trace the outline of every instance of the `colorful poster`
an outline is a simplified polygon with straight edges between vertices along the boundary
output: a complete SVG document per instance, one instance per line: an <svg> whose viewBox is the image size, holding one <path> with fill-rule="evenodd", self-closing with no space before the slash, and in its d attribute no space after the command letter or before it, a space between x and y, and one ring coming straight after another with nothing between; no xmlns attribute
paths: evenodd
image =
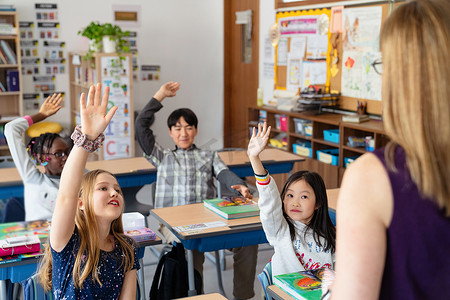
<svg viewBox="0 0 450 300"><path fill-rule="evenodd" d="M381 100L381 76L375 72L371 66L372 62L382 57L379 48L379 35L381 26L382 14L382 9L379 7L369 7L345 9L343 13L344 26L343 37L343 53L341 91L342 95L362 99Z"/></svg>
<svg viewBox="0 0 450 300"><path fill-rule="evenodd" d="M312 15L310 16L300 16L284 18L280 19L279 22L282 36L290 35L307 34L318 34L318 15Z"/></svg>
<svg viewBox="0 0 450 300"><path fill-rule="evenodd" d="M132 155L131 150L132 138L131 126L130 107L130 95L129 91L130 83L130 76L129 59L127 56L124 60L120 60L118 56L101 57L102 83L103 88L107 86L110 88L108 105L108 109L114 106L118 106L118 110L105 131L105 140L103 149L104 150L104 160L131 157Z"/></svg>

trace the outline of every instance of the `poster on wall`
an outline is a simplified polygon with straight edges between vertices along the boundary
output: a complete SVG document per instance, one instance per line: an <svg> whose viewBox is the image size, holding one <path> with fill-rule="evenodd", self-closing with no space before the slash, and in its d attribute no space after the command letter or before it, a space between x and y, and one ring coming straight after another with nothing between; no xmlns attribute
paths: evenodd
<svg viewBox="0 0 450 300"><path fill-rule="evenodd" d="M381 76L375 72L371 66L372 62L380 58L379 39L382 17L382 7L367 7L344 9L343 14L343 58L341 90L342 95L357 98L376 100L381 100Z"/></svg>
<svg viewBox="0 0 450 300"><path fill-rule="evenodd" d="M159 80L160 76L160 66L158 65L141 65L140 77L142 81L146 81Z"/></svg>
<svg viewBox="0 0 450 300"><path fill-rule="evenodd" d="M129 67L129 59L127 56L124 60L120 60L118 56L101 57L102 82L102 86L110 88L108 107L118 106L118 110L105 131L105 140L103 150L105 160L111 159L131 157L131 146L133 137L131 130L131 118L129 110L130 106L130 95L129 91L130 83L129 77L131 71Z"/></svg>

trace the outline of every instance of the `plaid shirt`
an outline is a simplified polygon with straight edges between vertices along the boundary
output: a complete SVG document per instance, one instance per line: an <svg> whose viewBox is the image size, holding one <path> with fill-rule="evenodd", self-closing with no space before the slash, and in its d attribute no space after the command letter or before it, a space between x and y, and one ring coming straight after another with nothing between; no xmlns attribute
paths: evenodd
<svg viewBox="0 0 450 300"><path fill-rule="evenodd" d="M210 199L216 197L216 189L212 178L216 176L222 171L228 169L215 151L203 150L199 149L194 145L186 150L177 147L175 150L165 149L161 147L157 142L155 144L151 155L144 155L158 170L157 175L155 199L154 207L157 208L175 206L200 202L204 199Z"/></svg>

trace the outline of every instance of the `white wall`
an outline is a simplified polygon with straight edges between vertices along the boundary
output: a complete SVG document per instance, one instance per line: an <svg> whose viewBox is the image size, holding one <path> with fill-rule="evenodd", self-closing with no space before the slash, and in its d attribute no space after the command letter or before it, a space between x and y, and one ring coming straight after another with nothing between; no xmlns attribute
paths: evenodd
<svg viewBox="0 0 450 300"><path fill-rule="evenodd" d="M163 82L174 80L180 82L181 88L176 97L163 101L164 107L157 116L156 122L152 127L157 135L157 139L163 146L172 147L173 143L169 136L166 121L169 114L176 108L189 107L195 111L199 119L199 132L196 139L197 146L207 145L214 150L223 147L223 70L223 0L152 0L140 1L136 0L124 1L104 0L100 1L86 0L65 1L31 0L2 0L2 4L11 4L15 5L20 21L35 21L34 3L57 3L60 23L60 40L66 42L66 51L87 50L87 39L77 35L78 31L92 21L113 22L112 5L141 5L141 25L137 28L123 28L138 32L138 48L139 64L152 64L161 66L160 80L152 82L135 81L134 86L134 110L141 110ZM65 127L69 127L69 75L57 75L56 83L57 89L67 92L66 106L51 120L59 122ZM24 76L24 92L33 92L31 76Z"/></svg>

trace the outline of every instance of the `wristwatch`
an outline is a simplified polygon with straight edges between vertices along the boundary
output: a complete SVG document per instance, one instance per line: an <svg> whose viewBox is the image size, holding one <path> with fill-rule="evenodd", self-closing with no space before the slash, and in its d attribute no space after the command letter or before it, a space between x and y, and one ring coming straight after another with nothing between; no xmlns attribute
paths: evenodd
<svg viewBox="0 0 450 300"><path fill-rule="evenodd" d="M104 134L102 133L93 141L87 138L86 135L81 132L81 125L77 125L75 128L74 132L72 133L71 138L76 146L81 147L85 150L89 152L93 152L102 146L102 144L105 138Z"/></svg>

